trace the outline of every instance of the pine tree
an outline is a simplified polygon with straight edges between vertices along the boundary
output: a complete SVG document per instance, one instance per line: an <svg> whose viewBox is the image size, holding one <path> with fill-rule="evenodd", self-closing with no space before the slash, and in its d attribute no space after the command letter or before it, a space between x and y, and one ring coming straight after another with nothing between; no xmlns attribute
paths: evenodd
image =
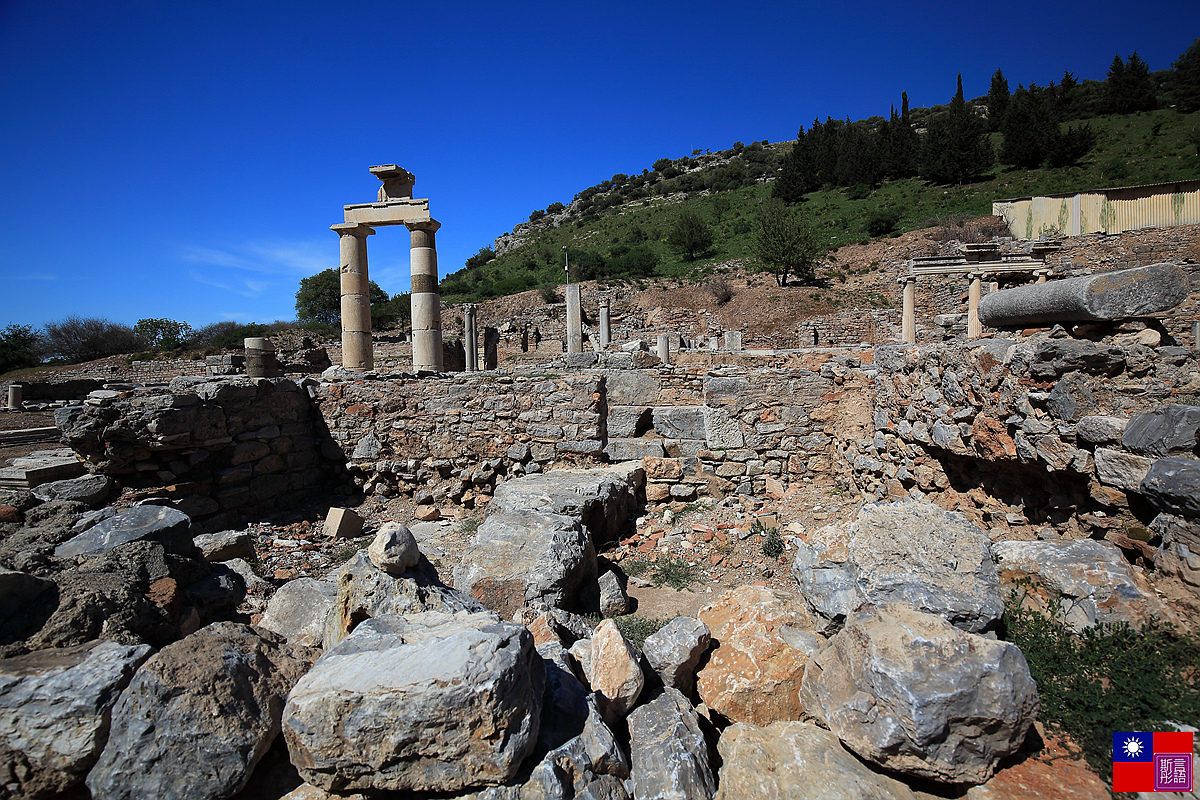
<svg viewBox="0 0 1200 800"><path fill-rule="evenodd" d="M1200 38L1197 38L1193 43L1173 64L1166 83L1168 101L1176 105L1178 112L1191 113L1200 110Z"/></svg>
<svg viewBox="0 0 1200 800"><path fill-rule="evenodd" d="M813 149L813 138L801 126L798 131L797 140L783 160L780 173L773 185L772 196L791 204L802 202L805 195L820 188L820 183L817 179Z"/></svg>
<svg viewBox="0 0 1200 800"><path fill-rule="evenodd" d="M1040 165L1045 155L1043 147L1045 139L1044 121L1041 117L1040 100L1020 85L1013 95L1001 130L1003 137L999 158L1002 163L1010 164L1023 169L1034 169Z"/></svg>
<svg viewBox="0 0 1200 800"><path fill-rule="evenodd" d="M928 179L940 183L961 183L988 170L994 162L994 152L986 136L983 124L965 104L960 73L957 83L957 90L946 112L930 120L922 149L922 175Z"/></svg>
<svg viewBox="0 0 1200 800"><path fill-rule="evenodd" d="M1076 118L1078 110L1075 106L1078 83L1076 76L1068 70L1064 70L1064 74L1059 84L1058 91L1058 109L1060 119L1067 120Z"/></svg>
<svg viewBox="0 0 1200 800"><path fill-rule="evenodd" d="M997 69L992 77L987 99L989 128L994 131L1000 130L1003 125L1005 113L1009 105L1010 97L1008 84L1001 70Z"/></svg>
<svg viewBox="0 0 1200 800"><path fill-rule="evenodd" d="M1127 62L1123 62L1119 54L1115 55L1107 76L1104 89L1105 108L1108 114L1124 114L1147 110L1153 110L1157 104L1155 93L1155 81L1150 75L1148 66L1135 51L1129 58Z"/></svg>

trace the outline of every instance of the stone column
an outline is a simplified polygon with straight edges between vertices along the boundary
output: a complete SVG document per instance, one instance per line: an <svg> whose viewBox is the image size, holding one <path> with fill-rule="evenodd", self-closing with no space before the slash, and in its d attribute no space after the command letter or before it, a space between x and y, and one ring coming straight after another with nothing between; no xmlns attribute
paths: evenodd
<svg viewBox="0 0 1200 800"><path fill-rule="evenodd" d="M903 302L902 325L902 342L916 344L915 319L915 307L916 277L909 276L903 279Z"/></svg>
<svg viewBox="0 0 1200 800"><path fill-rule="evenodd" d="M7 408L10 410L21 410L23 402L23 386L19 384L9 384L7 396Z"/></svg>
<svg viewBox="0 0 1200 800"><path fill-rule="evenodd" d="M339 235L340 258L342 351L342 366L353 371L367 371L373 369L368 267L366 237L376 232L368 226L358 223L339 223L330 227Z"/></svg>
<svg viewBox="0 0 1200 800"><path fill-rule="evenodd" d="M968 303L967 337L969 341L979 338L982 333L982 326L979 316L979 305L982 293L982 283L980 274L969 274L970 281Z"/></svg>
<svg viewBox="0 0 1200 800"><path fill-rule="evenodd" d="M1200 321L1194 321L1192 327L1193 349L1200 350ZM10 402L10 408L11 406L11 400Z"/></svg>
<svg viewBox="0 0 1200 800"><path fill-rule="evenodd" d="M1036 273L1037 277L1036 283L1043 283L1047 282L1047 273L1044 271L1039 271Z"/></svg>
<svg viewBox="0 0 1200 800"><path fill-rule="evenodd" d="M605 350L611 342L610 307L610 301L608 297L603 297L600 302L599 313L599 350Z"/></svg>
<svg viewBox="0 0 1200 800"><path fill-rule="evenodd" d="M479 370L478 357L477 316L477 305L468 303L464 308L465 367L466 371L473 372Z"/></svg>
<svg viewBox="0 0 1200 800"><path fill-rule="evenodd" d="M264 378L279 377L280 373L273 344L269 338L255 337L244 339L246 376L253 378ZM368 337L368 347L370 342Z"/></svg>
<svg viewBox="0 0 1200 800"><path fill-rule="evenodd" d="M662 364L665 365L670 365L670 355L669 344L670 336L665 334L657 336L657 354Z"/></svg>
<svg viewBox="0 0 1200 800"><path fill-rule="evenodd" d="M432 371L439 372L443 370L441 313L435 240L435 234L440 227L440 223L432 219L426 222L405 223L411 234L411 251L410 258L412 282L411 311L413 338L413 371Z"/></svg>
<svg viewBox="0 0 1200 800"><path fill-rule="evenodd" d="M580 289L579 284L568 284L566 288L566 341L568 353L582 353L582 319Z"/></svg>

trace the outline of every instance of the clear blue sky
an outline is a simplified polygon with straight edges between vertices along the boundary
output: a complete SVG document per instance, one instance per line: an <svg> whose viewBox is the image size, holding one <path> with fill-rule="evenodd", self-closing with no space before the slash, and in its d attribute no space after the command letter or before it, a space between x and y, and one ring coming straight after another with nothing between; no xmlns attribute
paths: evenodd
<svg viewBox="0 0 1200 800"><path fill-rule="evenodd" d="M0 323L41 324L75 314L131 323L142 317L167 317L200 325L227 319L266 321L292 317L298 280L338 263L337 237L327 227L341 220L342 204L373 201L378 184L366 167L395 162L416 174L415 196L428 198L438 221L439 267L443 276L528 214L620 172L639 172L660 157L727 148L736 140L787 140L814 118L884 115L906 89L913 107L948 102L960 71L968 98L985 94L992 71L1001 67L1011 84L1057 80L1067 68L1082 78L1103 78L1113 55L1138 52L1154 70L1167 67L1200 33L1199 0L1165 2L859 2L420 3L353 0L338 3L201 0L0 0ZM409 290L408 237L404 228L383 228L368 242L371 275L389 294Z"/></svg>

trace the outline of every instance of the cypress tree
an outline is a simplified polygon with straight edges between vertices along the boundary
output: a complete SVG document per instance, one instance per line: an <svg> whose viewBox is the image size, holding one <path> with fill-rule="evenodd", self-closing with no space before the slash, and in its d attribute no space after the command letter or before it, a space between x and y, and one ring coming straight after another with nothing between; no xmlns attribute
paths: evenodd
<svg viewBox="0 0 1200 800"><path fill-rule="evenodd" d="M816 174L813 150L813 138L811 133L806 134L803 125L798 130L797 140L783 160L780 173L772 188L772 196L790 204L802 202L805 194L814 191L820 187Z"/></svg>
<svg viewBox="0 0 1200 800"><path fill-rule="evenodd" d="M989 128L994 131L1000 130L1003 125L1005 113L1009 105L1010 97L1008 84L1001 70L997 69L992 77L987 98Z"/></svg>
<svg viewBox="0 0 1200 800"><path fill-rule="evenodd" d="M1197 38L1173 64L1170 72L1167 77L1167 96L1170 102L1174 103L1180 112L1191 113L1200 110L1200 38Z"/></svg>
<svg viewBox="0 0 1200 800"><path fill-rule="evenodd" d="M965 104L960 73L957 82L957 90L946 112L930 120L923 145L922 173L927 179L941 183L961 183L988 170L994 162L994 152L986 136L983 124Z"/></svg>

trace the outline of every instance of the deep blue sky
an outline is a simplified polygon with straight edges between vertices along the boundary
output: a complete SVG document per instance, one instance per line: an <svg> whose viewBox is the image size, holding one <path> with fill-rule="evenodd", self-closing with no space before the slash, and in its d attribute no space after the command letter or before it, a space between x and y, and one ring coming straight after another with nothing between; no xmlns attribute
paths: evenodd
<svg viewBox="0 0 1200 800"><path fill-rule="evenodd" d="M1114 54L1138 51L1154 70L1165 68L1200 34L1200 2L902 2L788 2L420 3L347 0L339 3L200 0L0 0L0 323L41 324L75 314L132 323L143 317L166 317L201 325L224 319L265 321L293 317L298 279L338 263L337 237L327 227L341 220L342 204L373 201L378 184L366 167L394 161L417 175L415 196L428 198L442 228L437 240L442 276L530 213L620 172L639 172L655 160L755 140L787 140L814 118L883 115L906 89L913 107L948 102L960 71L968 98L985 94L992 71L1001 67L1011 84L1057 80L1067 68L1082 78L1103 78ZM409 290L408 237L403 228L383 228L368 241L371 276L389 293Z"/></svg>

